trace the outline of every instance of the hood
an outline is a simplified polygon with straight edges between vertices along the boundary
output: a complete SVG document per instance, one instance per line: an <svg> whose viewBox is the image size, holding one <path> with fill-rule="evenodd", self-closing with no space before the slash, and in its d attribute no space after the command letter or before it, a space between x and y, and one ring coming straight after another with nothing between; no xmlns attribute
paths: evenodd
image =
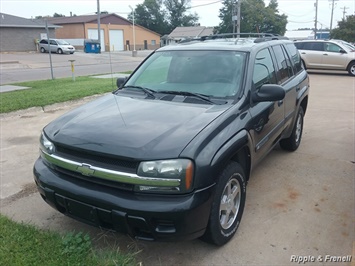
<svg viewBox="0 0 355 266"><path fill-rule="evenodd" d="M211 105L170 102L159 100L140 99L110 94L80 107L64 115L46 126L44 130L47 136L56 144L68 145L79 150L88 150L110 155L143 160L149 160L171 158L177 158L186 145L213 120L231 106L229 105Z"/></svg>

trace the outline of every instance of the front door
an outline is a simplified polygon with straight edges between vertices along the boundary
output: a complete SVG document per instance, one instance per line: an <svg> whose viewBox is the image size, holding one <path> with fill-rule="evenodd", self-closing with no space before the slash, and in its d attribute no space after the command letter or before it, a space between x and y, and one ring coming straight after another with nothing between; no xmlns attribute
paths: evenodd
<svg viewBox="0 0 355 266"><path fill-rule="evenodd" d="M265 102L253 103L250 111L253 118L250 132L253 136L254 142L253 146L255 163L261 160L269 151L278 142L284 127L284 105L282 101L276 102ZM276 74L272 58L269 49L264 49L257 54L254 65L253 76L253 87L252 91L254 92L259 90L263 84L277 84Z"/></svg>

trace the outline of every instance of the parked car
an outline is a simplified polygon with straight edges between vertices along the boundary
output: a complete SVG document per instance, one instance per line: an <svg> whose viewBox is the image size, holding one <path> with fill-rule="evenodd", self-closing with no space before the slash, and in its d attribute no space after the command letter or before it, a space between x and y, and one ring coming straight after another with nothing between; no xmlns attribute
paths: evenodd
<svg viewBox="0 0 355 266"><path fill-rule="evenodd" d="M49 39L50 44L50 48L51 52L57 53L59 54L68 53L73 54L75 51L75 47L71 45L67 42L63 40L55 39ZM42 39L39 43L39 48L41 53L44 53L49 51L48 44L48 40L46 39Z"/></svg>
<svg viewBox="0 0 355 266"><path fill-rule="evenodd" d="M223 35L215 35L177 45L163 47L153 52L127 79L119 78L117 82L119 88L112 93L72 111L55 120L45 127L40 137L40 156L34 166L34 178L42 198L53 207L64 214L86 223L127 233L139 239L194 239L202 236L204 240L222 246L233 237L241 221L245 206L247 181L253 168L279 143L286 150L295 151L300 145L303 129L304 114L307 110L309 86L309 78L302 65L300 55L292 41L284 40L273 40L269 37L251 38L234 38Z"/></svg>
<svg viewBox="0 0 355 266"><path fill-rule="evenodd" d="M301 41L296 41L295 45L299 50L304 64L307 69L339 70L343 70L348 71L350 75L355 76L355 50L353 46L349 43L339 40L303 40Z"/></svg>

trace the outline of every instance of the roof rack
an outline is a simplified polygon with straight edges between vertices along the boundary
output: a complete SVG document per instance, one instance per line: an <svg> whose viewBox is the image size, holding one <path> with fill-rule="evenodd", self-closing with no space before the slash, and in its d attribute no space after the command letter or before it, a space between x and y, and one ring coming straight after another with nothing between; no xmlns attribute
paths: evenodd
<svg viewBox="0 0 355 266"><path fill-rule="evenodd" d="M288 38L277 34L267 33L224 33L222 34L218 34L202 36L199 38L195 38L187 39L180 41L180 43L184 43L194 41L199 41L212 40L219 39L234 38L238 38L242 37L243 38L248 37L252 37L256 38L253 43L258 43L267 41L276 40L288 40Z"/></svg>

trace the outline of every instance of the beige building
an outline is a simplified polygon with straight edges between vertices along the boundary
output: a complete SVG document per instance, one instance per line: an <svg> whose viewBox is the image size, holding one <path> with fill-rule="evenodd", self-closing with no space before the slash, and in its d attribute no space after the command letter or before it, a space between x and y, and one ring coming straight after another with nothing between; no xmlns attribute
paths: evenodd
<svg viewBox="0 0 355 266"><path fill-rule="evenodd" d="M128 20L115 14L101 14L100 19L100 29L101 51L114 51L133 50L134 43L133 32L133 24ZM56 38L66 40L78 49L83 49L85 39L98 39L98 30L97 15L88 15L86 16L56 17L48 19L51 24L62 26L63 27L56 30ZM135 25L135 42L136 50L152 50L160 47L160 35L150 30L136 24Z"/></svg>

